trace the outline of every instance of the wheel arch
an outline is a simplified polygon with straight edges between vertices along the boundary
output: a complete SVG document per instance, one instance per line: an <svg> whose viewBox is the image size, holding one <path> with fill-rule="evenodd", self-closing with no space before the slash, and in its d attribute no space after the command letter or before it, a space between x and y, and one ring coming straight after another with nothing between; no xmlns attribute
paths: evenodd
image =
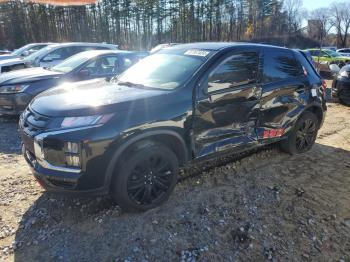
<svg viewBox="0 0 350 262"><path fill-rule="evenodd" d="M319 128L321 127L324 119L324 112L320 105L312 104L314 105L311 105L304 110L300 116L305 112L310 112L315 114L319 122Z"/></svg>
<svg viewBox="0 0 350 262"><path fill-rule="evenodd" d="M166 145L175 153L178 158L180 166L183 165L189 161L189 150L185 141L183 137L177 132L173 130L163 129L153 130L144 132L140 134L135 135L131 137L118 146L116 150L112 156L107 168L106 174L106 178L105 187L110 189L110 186L115 168L123 155L127 150L134 146L144 146L151 142L158 142Z"/></svg>

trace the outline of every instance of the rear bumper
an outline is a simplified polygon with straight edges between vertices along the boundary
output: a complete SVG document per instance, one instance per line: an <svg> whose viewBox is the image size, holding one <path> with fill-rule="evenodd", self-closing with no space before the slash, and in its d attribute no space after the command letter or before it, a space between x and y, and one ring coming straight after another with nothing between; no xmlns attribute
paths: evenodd
<svg viewBox="0 0 350 262"><path fill-rule="evenodd" d="M32 95L25 93L20 93L16 94L0 94L0 114L9 115L20 115L22 111L24 111L28 104L29 104L33 97Z"/></svg>
<svg viewBox="0 0 350 262"><path fill-rule="evenodd" d="M350 80L346 80L342 78L340 79L338 79L334 80L332 87L332 96L333 98L337 98L342 100L349 101L350 103Z"/></svg>

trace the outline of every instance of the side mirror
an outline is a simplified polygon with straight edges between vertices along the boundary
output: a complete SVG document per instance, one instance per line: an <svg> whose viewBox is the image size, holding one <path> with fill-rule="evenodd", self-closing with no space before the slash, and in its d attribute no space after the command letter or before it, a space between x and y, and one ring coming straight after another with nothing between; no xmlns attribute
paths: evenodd
<svg viewBox="0 0 350 262"><path fill-rule="evenodd" d="M24 57L29 55L31 53L29 51L25 51L20 55Z"/></svg>
<svg viewBox="0 0 350 262"><path fill-rule="evenodd" d="M85 78L89 76L90 76L90 71L86 69L84 69L78 72L78 74L79 77Z"/></svg>
<svg viewBox="0 0 350 262"><path fill-rule="evenodd" d="M328 66L330 67L329 68L332 74L335 75L339 73L340 69L340 67L336 64L332 64Z"/></svg>
<svg viewBox="0 0 350 262"><path fill-rule="evenodd" d="M48 57L47 58L43 58L42 61L43 62L51 62L54 60L52 58Z"/></svg>

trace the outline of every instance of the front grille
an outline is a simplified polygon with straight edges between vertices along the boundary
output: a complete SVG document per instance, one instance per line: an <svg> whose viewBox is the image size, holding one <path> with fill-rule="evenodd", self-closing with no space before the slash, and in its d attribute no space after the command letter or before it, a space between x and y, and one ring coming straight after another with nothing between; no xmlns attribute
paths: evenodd
<svg viewBox="0 0 350 262"><path fill-rule="evenodd" d="M24 112L22 116L22 122L23 128L25 133L31 136L34 136L45 131L47 129L50 119L50 118L39 114L32 110L28 108L24 111Z"/></svg>

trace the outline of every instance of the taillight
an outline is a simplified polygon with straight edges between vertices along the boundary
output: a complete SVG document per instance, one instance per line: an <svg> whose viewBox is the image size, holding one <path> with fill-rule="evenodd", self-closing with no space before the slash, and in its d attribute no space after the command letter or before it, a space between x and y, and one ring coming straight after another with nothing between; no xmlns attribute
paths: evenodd
<svg viewBox="0 0 350 262"><path fill-rule="evenodd" d="M327 82L326 84L326 82L323 78L322 82L322 86L323 96L326 97Z"/></svg>

